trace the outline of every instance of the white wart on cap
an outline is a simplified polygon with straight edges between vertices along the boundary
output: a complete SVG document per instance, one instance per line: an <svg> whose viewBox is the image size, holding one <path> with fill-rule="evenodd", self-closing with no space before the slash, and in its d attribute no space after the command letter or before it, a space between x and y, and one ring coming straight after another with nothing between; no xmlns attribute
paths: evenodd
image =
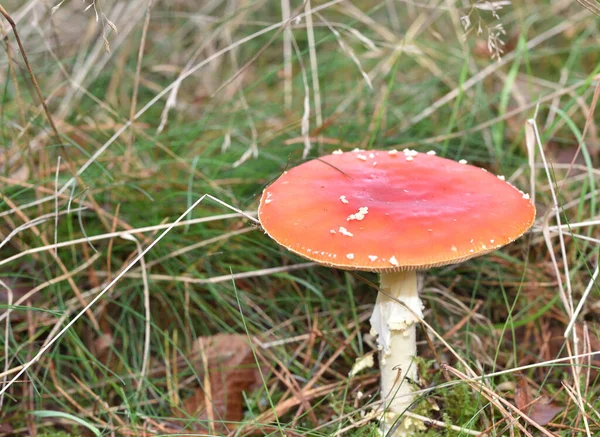
<svg viewBox="0 0 600 437"><path fill-rule="evenodd" d="M342 269L380 271L411 270L456 263L494 250L517 239L531 226L535 217L535 208L527 196L505 181L477 167L424 153L390 153L386 151L353 151L325 156L293 168L281 176L264 191L259 208L259 218L265 231L280 244L305 258Z"/></svg>

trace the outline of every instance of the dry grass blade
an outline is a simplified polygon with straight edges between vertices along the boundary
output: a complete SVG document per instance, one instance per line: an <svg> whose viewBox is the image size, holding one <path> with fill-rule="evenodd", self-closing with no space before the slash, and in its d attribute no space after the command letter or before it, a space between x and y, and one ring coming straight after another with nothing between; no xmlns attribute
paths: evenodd
<svg viewBox="0 0 600 437"><path fill-rule="evenodd" d="M11 305L18 306L22 305L33 298L39 292L50 286L51 286L65 280L70 279L74 276L90 267L100 256L100 253L95 254L79 266L61 275L55 277L33 288L22 295L7 308L4 312L0 313L0 321L7 320L14 309L10 307Z"/></svg>
<svg viewBox="0 0 600 437"><path fill-rule="evenodd" d="M517 407L539 425L544 426L548 424L563 408L547 399L537 398L532 397L529 387L525 378L520 377L515 392L515 403Z"/></svg>
<svg viewBox="0 0 600 437"><path fill-rule="evenodd" d="M25 372L45 354L47 350L71 328L75 322L91 309L96 303L108 291L135 265L161 240L180 222L192 211L207 198L213 199L216 203L227 205L227 207L241 213L238 209L230 206L218 199L206 194L201 197L182 214L176 221L172 223L155 239L140 253L108 284L74 317L54 336L39 350L37 354L22 367L11 380L0 389L0 395L6 392L10 386L16 382L19 378Z"/></svg>
<svg viewBox="0 0 600 437"><path fill-rule="evenodd" d="M254 216L254 212L244 212L240 211L232 214L225 214L195 219L185 220L175 223L168 223L123 231L112 232L94 236L90 236L69 241L65 241L54 244L49 244L29 249L25 251L7 258L0 260L0 266L8 264L28 255L48 251L57 248L66 247L78 244L87 244L91 242L120 237L124 234L130 235L167 229L171 227L183 226L222 220L226 220L231 218L244 217L258 223Z"/></svg>
<svg viewBox="0 0 600 437"><path fill-rule="evenodd" d="M245 335L229 334L219 334L211 337L202 337L198 339L196 344L202 358L202 369L204 385L196 390L193 395L184 401L184 408L188 415L198 420L199 429L206 428L212 432L226 433L237 427L236 423L241 422L244 408L243 392L260 385L260 378L251 347Z"/></svg>
<svg viewBox="0 0 600 437"><path fill-rule="evenodd" d="M458 377L472 387L476 391L480 393L488 399L507 419L509 424L512 423L512 417L508 411L509 410L518 415L544 435L548 437L556 437L555 435L523 413L516 407L486 386L480 383L477 383L469 379L466 375L446 364L443 366L448 372ZM524 434L531 437L531 434L516 420L515 424Z"/></svg>
<svg viewBox="0 0 600 437"><path fill-rule="evenodd" d="M600 16L600 6L597 0L577 0L580 4L591 12L595 14Z"/></svg>
<svg viewBox="0 0 600 437"><path fill-rule="evenodd" d="M69 270L66 266L62 259L58 256L56 252L51 252L51 256L59 267L61 271L83 306L85 305L82 297L82 293L79 286L75 282L69 274ZM21 211L19 209L10 199L4 198L6 204L17 212L17 216L22 219L26 223L30 223L32 220ZM32 226L31 229L34 235L39 238L42 243L46 246L50 245L47 238L37 226ZM99 330L99 325L94 315L90 310L87 314L94 327Z"/></svg>
<svg viewBox="0 0 600 437"><path fill-rule="evenodd" d="M5 340L4 345L4 368L3 375L2 384L5 384L8 373L7 373L9 365L10 360L9 353L9 342ZM0 287L4 289L7 294L7 298L6 302L8 307L12 306L13 302L13 294L12 289L1 280L0 281ZM5 339L9 339L10 320L8 317L5 324L5 331L4 333ZM0 408L2 408L4 401L4 393L0 397Z"/></svg>
<svg viewBox="0 0 600 437"><path fill-rule="evenodd" d="M271 276L276 274L290 272L305 269L309 269L319 264L312 262L307 262L281 267L275 267L247 272L235 273L226 275L214 276L207 278L198 278L187 276L152 274L147 277L153 281L163 281L202 285L213 284L236 281L241 279L245 279L266 276ZM128 278L138 279L142 278L142 273L138 272L130 272L123 275L123 277ZM102 271L96 271L98 277L107 277L109 273Z"/></svg>
<svg viewBox="0 0 600 437"><path fill-rule="evenodd" d="M584 142L586 137L589 130L591 129L595 130L594 118L594 114L597 106L600 95L600 83L598 83L595 88L591 104L587 113L585 123L581 137ZM577 146L577 148L571 160L569 169L568 169L560 188L561 190L567 182L570 174L577 159L580 154L582 149L585 145L581 142ZM598 6L598 7L600 11L600 6Z"/></svg>
<svg viewBox="0 0 600 437"><path fill-rule="evenodd" d="M472 87L497 70L513 61L517 54L513 52L507 55L497 62L487 67L464 82L461 87L453 90L438 100L424 111L410 119L408 125L404 127L405 130L430 116L440 108L451 101L455 99L462 93ZM587 13L583 12L571 17L571 20L567 20L532 39L527 44L527 49L531 50L545 41L563 32L567 29L572 26L572 22L584 18Z"/></svg>
<svg viewBox="0 0 600 437"><path fill-rule="evenodd" d="M71 417L79 417L108 435L200 434L225 435L375 435L379 416L377 367L353 367L377 352L367 326L375 298L372 274L327 270L276 247L262 232L255 208L263 186L302 159L365 145L378 149L432 148L437 154L476 163L529 193L540 214L530 235L484 258L432 271L422 283L426 303L420 377L413 388L419 402L405 416L427 428L423 435L597 435L599 427L598 402L599 325L592 320L598 309L600 186L597 119L600 87L594 55L600 32L593 15L575 2L418 2L408 1L278 0L271 6L258 0L157 1L153 0L38 1L0 0L0 35L4 40L0 69L0 351L0 424L0 434L78 434ZM496 55L505 50L496 62L470 45L479 27ZM511 398L520 372L527 372L528 389ZM35 418L29 410L60 410L63 417ZM595 0L580 1L597 12ZM506 46L498 45L501 32L506 31ZM552 392L552 403L536 396Z"/></svg>
<svg viewBox="0 0 600 437"><path fill-rule="evenodd" d="M148 366L150 358L151 322L150 301L150 294L147 270L145 259L143 255L143 251L142 246L138 240L133 236L129 234L122 234L121 238L131 241L136 245L138 256L140 256L139 260L143 286L144 302L144 310L145 324L143 359L140 374L137 385L137 395L139 395L144 386L146 375L148 370Z"/></svg>
<svg viewBox="0 0 600 437"><path fill-rule="evenodd" d="M146 12L140 44L138 52L137 62L134 81L133 92L130 108L129 117L130 122L133 123L136 111L139 90L141 71L143 56L146 44L147 34L150 22L151 10L152 10L153 0L148 0ZM132 132L131 140L126 151L125 162L126 170L130 160L131 159L132 151L132 144L134 140L133 134Z"/></svg>
<svg viewBox="0 0 600 437"><path fill-rule="evenodd" d="M323 125L322 111L321 94L320 89L318 71L318 64L315 47L315 42L311 2L310 0L305 0L305 11L306 25L311 69L314 105L316 118L316 125L317 129Z"/></svg>
<svg viewBox="0 0 600 437"><path fill-rule="evenodd" d="M0 12L9 23L12 28L14 34L29 75L41 105L43 106L46 116L54 134L57 144L62 145L62 142L57 128L55 124L51 113L47 105L40 88L37 80L29 62L25 49L22 43L17 30L17 26L15 22L0 3ZM67 153L65 149L62 150Z"/></svg>

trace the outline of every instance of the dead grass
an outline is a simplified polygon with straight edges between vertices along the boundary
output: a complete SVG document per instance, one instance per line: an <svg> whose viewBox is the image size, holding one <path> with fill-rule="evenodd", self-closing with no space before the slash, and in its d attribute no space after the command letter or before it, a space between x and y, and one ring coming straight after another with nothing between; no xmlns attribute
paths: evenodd
<svg viewBox="0 0 600 437"><path fill-rule="evenodd" d="M254 213L260 190L286 167L341 147L432 147L445 156L483 166L531 193L539 213L534 227L522 240L484 258L437 270L422 279L426 307L420 346L423 358L417 392L423 395L410 416L426 425L422 435L594 436L600 431L597 383L600 345L598 326L598 143L595 109L600 92L595 16L575 2L500 5L508 2L451 3L314 1L298 2L103 0L49 4L33 1L1 3L16 25L20 43L6 20L0 26L4 49L0 58L0 333L3 366L0 370L0 435L37 434L62 430L73 434L172 435L376 435L377 368L348 376L355 361L374 351L367 323L375 298L373 277L323 269L280 250L260 232ZM226 356L227 347L209 348L216 336L230 334L251 348L244 365L260 371L243 394L219 383L240 373L214 369L213 359ZM542 396L550 397L560 412L545 424L533 421L530 407ZM234 414L222 405L223 392L240 397ZM532 392L524 404L514 400L518 382Z"/></svg>

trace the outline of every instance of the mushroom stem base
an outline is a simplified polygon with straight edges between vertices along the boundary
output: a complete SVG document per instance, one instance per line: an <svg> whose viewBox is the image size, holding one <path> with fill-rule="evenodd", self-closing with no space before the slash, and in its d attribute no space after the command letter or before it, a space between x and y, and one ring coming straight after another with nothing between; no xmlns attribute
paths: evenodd
<svg viewBox="0 0 600 437"><path fill-rule="evenodd" d="M408 435L415 430L415 426L410 419L405 418L398 424L399 416L409 408L414 399L412 384L417 378L417 366L414 360L416 356L416 332L415 325L422 317L422 303L418 295L417 274L413 270L408 272L381 273L381 284L373 314L371 318L372 334L377 336L380 353L381 391L384 402L384 412L381 422L381 431L386 435L394 437ZM388 432L393 428L398 430L392 434Z"/></svg>

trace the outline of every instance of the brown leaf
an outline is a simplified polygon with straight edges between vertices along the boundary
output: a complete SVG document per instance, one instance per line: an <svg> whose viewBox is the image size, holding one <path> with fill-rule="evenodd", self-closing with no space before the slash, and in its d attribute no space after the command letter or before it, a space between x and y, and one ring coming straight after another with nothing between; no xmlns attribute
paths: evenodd
<svg viewBox="0 0 600 437"><path fill-rule="evenodd" d="M515 403L519 410L524 411L530 405L532 401L528 386L524 377L520 377L515 390Z"/></svg>
<svg viewBox="0 0 600 437"><path fill-rule="evenodd" d="M529 417L540 425L543 426L549 423L563 408L557 404L553 403L550 399L542 398L537 402L533 404L529 413Z"/></svg>
<svg viewBox="0 0 600 437"><path fill-rule="evenodd" d="M199 358L199 372L204 374L204 384L189 398L184 401L184 409L189 415L197 418L202 422L200 426L205 429L220 433L230 432L235 426L235 422L240 422L243 418L243 392L260 383L260 375L247 337L243 335L229 334L218 334L211 337L199 337L196 347Z"/></svg>
<svg viewBox="0 0 600 437"><path fill-rule="evenodd" d="M518 382L515 391L515 403L517 407L531 419L540 425L543 426L549 423L556 414L558 414L563 408L546 397L533 398L525 378L521 377Z"/></svg>
<svg viewBox="0 0 600 437"><path fill-rule="evenodd" d="M546 143L545 148L547 157L556 163L563 164L570 164L573 162L574 164L585 165L585 159L583 153L582 153L576 140L572 139L571 141L561 142L550 140ZM571 175L582 173L583 170L573 169Z"/></svg>

